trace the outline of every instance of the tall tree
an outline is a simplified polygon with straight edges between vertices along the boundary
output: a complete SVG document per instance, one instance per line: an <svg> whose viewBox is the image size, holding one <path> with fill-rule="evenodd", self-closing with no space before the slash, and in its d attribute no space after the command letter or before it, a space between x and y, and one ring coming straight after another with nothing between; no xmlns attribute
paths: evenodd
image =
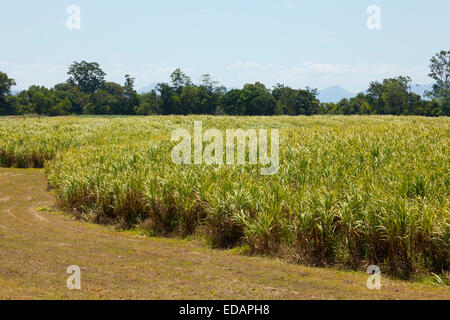
<svg viewBox="0 0 450 320"><path fill-rule="evenodd" d="M192 85L191 79L186 74L181 71L182 70L178 68L169 76L171 77L172 85L173 89L179 94L181 93L181 90L183 86L187 86Z"/></svg>
<svg viewBox="0 0 450 320"><path fill-rule="evenodd" d="M11 87L15 85L16 84L14 80L14 79L9 78L6 73L0 72L0 98L4 98L11 93Z"/></svg>
<svg viewBox="0 0 450 320"><path fill-rule="evenodd" d="M382 97L383 91L384 89L383 84L377 81L371 81L369 87L367 91L367 96L369 104L373 106L374 110L373 109L374 113L379 114L384 114L384 107Z"/></svg>
<svg viewBox="0 0 450 320"><path fill-rule="evenodd" d="M124 92L126 99L126 114L130 114L128 115L134 114L134 110L139 104L139 100L138 95L135 89L134 88L134 84L135 78L131 77L128 73L127 75L126 73L125 78Z"/></svg>
<svg viewBox="0 0 450 320"><path fill-rule="evenodd" d="M430 71L429 77L433 78L436 82L433 87L433 91L429 93L429 96L439 99L447 108L450 103L450 51L441 51L431 58Z"/></svg>
<svg viewBox="0 0 450 320"><path fill-rule="evenodd" d="M174 101L173 97L177 94L174 91L173 87L166 83L159 83L156 88L156 89L159 93L161 102L160 107L161 112L163 115L167 115L176 114L177 112L176 108L174 106Z"/></svg>
<svg viewBox="0 0 450 320"><path fill-rule="evenodd" d="M94 62L89 63L85 61L75 62L69 67L68 75L69 73L70 77L67 83L77 85L80 89L80 90L86 93L93 93L100 89L104 85L106 73L101 69L98 63Z"/></svg>
<svg viewBox="0 0 450 320"><path fill-rule="evenodd" d="M11 92L11 87L16 84L14 80L8 77L6 73L0 72L0 115L7 115L14 114L16 113L14 109L12 104L7 101L7 96L9 96Z"/></svg>

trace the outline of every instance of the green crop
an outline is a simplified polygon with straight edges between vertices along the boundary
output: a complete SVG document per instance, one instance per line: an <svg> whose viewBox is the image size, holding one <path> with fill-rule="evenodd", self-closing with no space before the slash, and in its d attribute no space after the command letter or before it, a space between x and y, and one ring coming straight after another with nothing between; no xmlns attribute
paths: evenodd
<svg viewBox="0 0 450 320"><path fill-rule="evenodd" d="M4 166L39 167L45 166L49 184L53 189L61 206L70 210L79 217L100 223L119 223L126 228L138 226L145 228L153 235L184 236L197 232L205 235L214 247L229 248L246 243L254 253L287 256L301 263L317 266L344 264L356 269L367 264L385 265L390 273L406 278L419 271L448 272L450 251L449 170L449 118L394 117L388 116L354 117L332 116L298 117L162 117L72 117L49 119L0 119L0 164ZM280 169L274 176L260 176L258 165L175 165L169 156L175 143L170 141L172 131L181 128L191 130L194 120L202 120L204 128L231 129L280 129Z"/></svg>

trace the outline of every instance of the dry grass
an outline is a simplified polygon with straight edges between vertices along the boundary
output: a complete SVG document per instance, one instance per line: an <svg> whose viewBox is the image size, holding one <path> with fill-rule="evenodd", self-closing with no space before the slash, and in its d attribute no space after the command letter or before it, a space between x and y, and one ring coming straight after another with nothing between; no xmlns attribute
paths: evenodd
<svg viewBox="0 0 450 320"><path fill-rule="evenodd" d="M368 290L365 286L367 275L357 272L347 272L330 269L308 268L268 258L240 256L229 250L211 250L194 241L177 240L142 237L135 233L114 231L111 227L102 226L76 221L72 217L53 210L54 198L46 189L46 183L42 170L0 169L0 299L450 299L450 289L422 283L412 283L382 278L382 289L378 291ZM74 263L82 268L82 291L69 291L66 287L66 268Z"/></svg>

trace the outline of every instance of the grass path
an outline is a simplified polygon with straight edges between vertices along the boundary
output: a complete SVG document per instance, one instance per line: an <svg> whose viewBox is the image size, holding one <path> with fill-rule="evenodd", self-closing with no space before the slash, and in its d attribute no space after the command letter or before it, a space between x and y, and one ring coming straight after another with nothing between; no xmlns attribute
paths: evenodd
<svg viewBox="0 0 450 320"><path fill-rule="evenodd" d="M76 221L69 216L52 210L41 210L54 207L54 197L47 190L43 172L38 170L0 169L0 299L356 299L450 299L450 289L419 283L409 283L382 278L382 290L372 291L366 288L367 274L324 269L309 268L285 263L275 259L240 256L229 251L211 250L191 241L151 238L145 238L131 233L115 231L108 227ZM79 265L82 271L82 291L71 291L66 288L67 275L65 271L69 265Z"/></svg>

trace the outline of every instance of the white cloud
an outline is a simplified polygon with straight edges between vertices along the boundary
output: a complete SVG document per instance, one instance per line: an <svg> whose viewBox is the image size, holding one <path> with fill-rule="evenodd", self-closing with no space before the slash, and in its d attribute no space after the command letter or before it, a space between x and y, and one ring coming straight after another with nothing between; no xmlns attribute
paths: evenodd
<svg viewBox="0 0 450 320"><path fill-rule="evenodd" d="M305 61L296 65L288 66L269 63L265 64L253 61L238 61L224 68L222 72L213 73L214 78L229 87L241 86L246 83L262 82L270 87L278 83L282 83L298 88L302 88L308 86L321 89L335 85L340 85L353 92L365 90L370 82L376 80L380 81L385 78L403 75L412 77L414 83L430 83L427 66L411 67L405 67L394 64L372 64L366 63L344 64L336 64L324 62ZM41 63L20 64L0 59L0 71L5 72L12 78L16 80L17 85L12 89L16 90L28 88L32 83L51 87L58 83L66 81L68 77L67 73L68 65ZM106 80L123 83L125 74L130 74L136 78L136 88L147 86L152 83L170 81L169 75L178 67L179 67L196 82L200 79L201 73L197 70L188 66L180 66L169 64L146 64L139 67L129 68L116 62L101 66L107 74Z"/></svg>
<svg viewBox="0 0 450 320"><path fill-rule="evenodd" d="M407 75L412 77L414 82L426 82L426 76L427 72L426 68L422 67L405 68L394 64L368 64L364 63L348 64L335 64L306 61L294 66L287 67L270 64L261 64L254 62L237 62L230 65L227 69L235 73L238 79L242 82L251 82L260 81L265 83L270 86L278 82L287 84L293 86L302 87L306 86L317 87L320 89L337 84L348 88L355 91L364 90L370 81L381 80L385 78L403 75Z"/></svg>
<svg viewBox="0 0 450 320"><path fill-rule="evenodd" d="M282 68L281 66L273 64L260 64L253 62L238 62L234 63L226 68L229 70L245 70L250 71L254 70L259 71L267 71L276 70Z"/></svg>

